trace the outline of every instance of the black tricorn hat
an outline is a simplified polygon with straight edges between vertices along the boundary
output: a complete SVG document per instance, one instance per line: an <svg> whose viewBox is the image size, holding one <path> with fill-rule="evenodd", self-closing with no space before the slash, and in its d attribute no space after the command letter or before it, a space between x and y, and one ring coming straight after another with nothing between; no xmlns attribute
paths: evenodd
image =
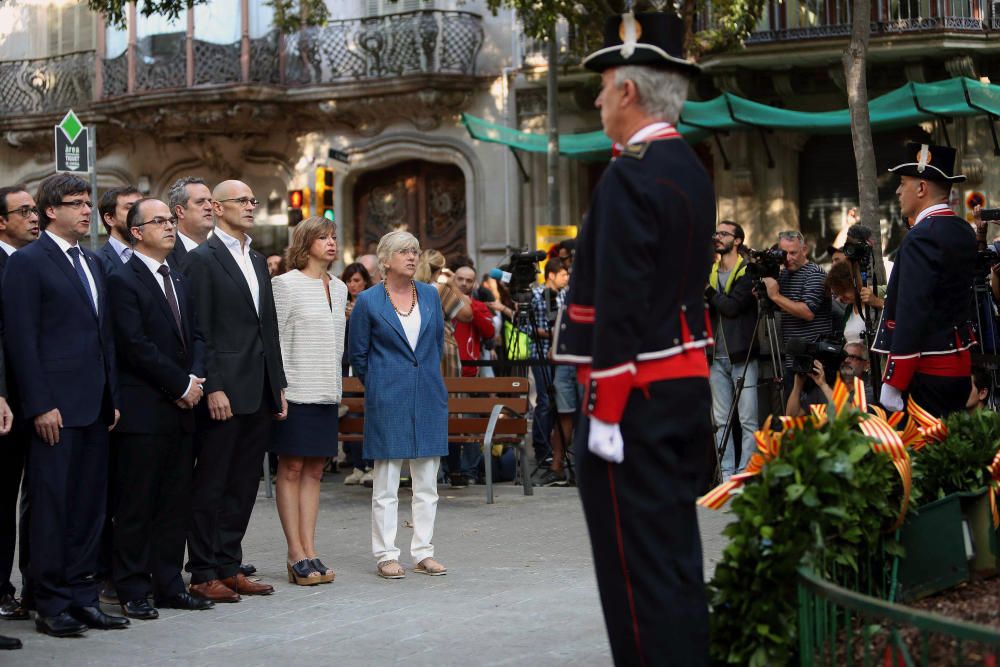
<svg viewBox="0 0 1000 667"><path fill-rule="evenodd" d="M609 17L605 22L603 47L584 58L582 64L593 71L602 72L609 68L630 65L638 65L677 70L690 76L696 75L700 70L697 64L683 57L684 29L683 20L671 13L644 13L634 14L630 12L619 16Z"/></svg>
<svg viewBox="0 0 1000 667"><path fill-rule="evenodd" d="M921 144L909 142L906 149L908 155L912 155L912 161L904 162L888 170L894 173L931 181L959 183L966 181L966 176L961 174L954 175L954 168L956 153L955 148L925 144Z"/></svg>

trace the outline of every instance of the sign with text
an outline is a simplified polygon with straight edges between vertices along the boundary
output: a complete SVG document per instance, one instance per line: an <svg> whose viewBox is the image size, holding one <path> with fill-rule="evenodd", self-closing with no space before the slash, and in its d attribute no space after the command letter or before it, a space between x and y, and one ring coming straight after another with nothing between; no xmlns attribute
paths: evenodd
<svg viewBox="0 0 1000 667"><path fill-rule="evenodd" d="M56 171L63 172L90 172L89 155L89 131L81 122L73 111L69 110L60 123L54 128Z"/></svg>

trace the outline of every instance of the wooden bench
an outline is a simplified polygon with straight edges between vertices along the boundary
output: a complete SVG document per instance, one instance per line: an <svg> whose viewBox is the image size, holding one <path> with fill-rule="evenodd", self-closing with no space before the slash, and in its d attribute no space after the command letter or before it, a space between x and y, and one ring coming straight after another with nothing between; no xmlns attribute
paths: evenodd
<svg viewBox="0 0 1000 667"><path fill-rule="evenodd" d="M494 445L514 447L517 461L517 473L521 477L524 495L533 495L533 489L527 467L526 440L529 381L524 377L475 378L445 378L445 385L449 394L448 409L448 442L481 444L484 460L487 503L494 503L491 450ZM346 376L343 380L343 394L342 405L347 406L349 413L339 421L340 440L344 442L362 441L364 428L364 387L358 378Z"/></svg>

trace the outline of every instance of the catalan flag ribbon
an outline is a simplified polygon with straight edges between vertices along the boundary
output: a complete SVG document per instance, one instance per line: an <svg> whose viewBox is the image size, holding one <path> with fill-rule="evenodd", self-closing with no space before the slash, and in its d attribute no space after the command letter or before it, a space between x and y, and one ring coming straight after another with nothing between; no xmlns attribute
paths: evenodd
<svg viewBox="0 0 1000 667"><path fill-rule="evenodd" d="M998 511L998 506L997 495L1000 490L1000 452L999 450L988 468L991 477L989 485L989 500L993 522L994 529L1000 528L1000 511Z"/></svg>
<svg viewBox="0 0 1000 667"><path fill-rule="evenodd" d="M935 442L940 442L946 439L948 435L948 430L945 424L939 419L935 417L921 407L916 403L911 395L908 400L907 412L918 425L918 431L923 437L923 441L914 445L914 449L919 449L927 444Z"/></svg>

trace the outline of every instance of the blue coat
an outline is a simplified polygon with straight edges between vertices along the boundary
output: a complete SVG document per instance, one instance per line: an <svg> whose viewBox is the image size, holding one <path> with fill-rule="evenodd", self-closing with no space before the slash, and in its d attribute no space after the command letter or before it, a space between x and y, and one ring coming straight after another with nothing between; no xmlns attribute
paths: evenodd
<svg viewBox="0 0 1000 667"><path fill-rule="evenodd" d="M433 286L416 282L421 322L416 352L411 349L399 319L381 283L359 294L351 315L348 348L352 369L365 387L364 458L373 460L418 458L447 455L448 397L440 370L444 328L442 309L437 291Z"/></svg>

